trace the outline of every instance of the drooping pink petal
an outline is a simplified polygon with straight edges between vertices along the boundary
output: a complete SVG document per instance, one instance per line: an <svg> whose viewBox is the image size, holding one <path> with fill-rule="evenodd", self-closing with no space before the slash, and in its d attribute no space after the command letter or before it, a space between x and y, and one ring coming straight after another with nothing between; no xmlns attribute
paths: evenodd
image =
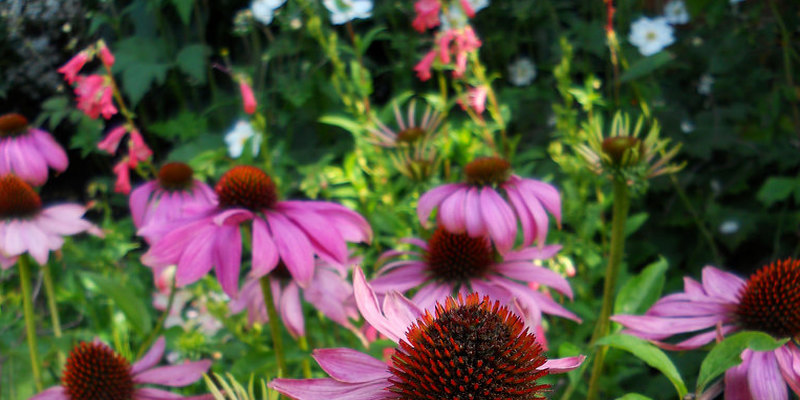
<svg viewBox="0 0 800 400"><path fill-rule="evenodd" d="M211 365L211 360L202 360L200 361L188 362L181 364L154 368L146 370L134 375L134 383L155 384L174 387L182 387L193 383L200 379L205 372L207 372Z"/></svg>
<svg viewBox="0 0 800 400"><path fill-rule="evenodd" d="M506 288L493 282L485 281L481 279L473 279L469 281L472 291L482 295L486 295L492 298L492 300L498 300L502 303L509 303L513 298L513 293Z"/></svg>
<svg viewBox="0 0 800 400"><path fill-rule="evenodd" d="M252 226L253 233L252 260L251 272L254 277L260 277L265 275L272 271L277 265L280 257L276 246L269 232L265 221L260 218L254 218Z"/></svg>
<svg viewBox="0 0 800 400"><path fill-rule="evenodd" d="M35 395L28 400L70 400L70 399L64 387L59 385L60 386L54 386L47 389L42 392Z"/></svg>
<svg viewBox="0 0 800 400"><path fill-rule="evenodd" d="M726 370L724 378L725 384L725 389L724 391L726 400L759 400L752 397L748 386L747 373L750 361L750 355L753 353L747 348L742 354L743 361L740 365L732 367Z"/></svg>
<svg viewBox="0 0 800 400"><path fill-rule="evenodd" d="M784 380L795 394L800 395L800 372L800 359L796 353L797 347L792 343L788 343L774 350L775 357Z"/></svg>
<svg viewBox="0 0 800 400"><path fill-rule="evenodd" d="M447 231L454 233L460 233L465 231L466 227L466 220L465 199L466 191L460 190L453 193L448 197L442 201L437 214L437 220L440 225L444 226Z"/></svg>
<svg viewBox="0 0 800 400"><path fill-rule="evenodd" d="M57 171L62 172L68 167L68 158L66 153L59 143L47 132L39 129L32 129L29 131L32 136L40 155L50 167Z"/></svg>
<svg viewBox="0 0 800 400"><path fill-rule="evenodd" d="M154 367L161 359L164 353L166 342L164 336L160 336L145 354L143 357L132 365L131 372L134 375Z"/></svg>
<svg viewBox="0 0 800 400"><path fill-rule="evenodd" d="M370 226L366 219L358 213L342 205L330 202L318 201L281 201L276 204L275 210L281 212L292 209L301 212L310 210L322 215L328 220L328 225L339 232L342 238L349 242L363 242L370 243L372 236L372 231Z"/></svg>
<svg viewBox="0 0 800 400"><path fill-rule="evenodd" d="M234 298L238 295L239 272L240 272L242 248L242 240L240 231L238 226L225 225L216 229L213 246L212 255L217 278L220 283L223 290L229 297Z"/></svg>
<svg viewBox="0 0 800 400"><path fill-rule="evenodd" d="M327 220L320 215L312 211L298 212L286 210L284 213L292 222L305 232L315 250L317 255L331 262L343 264L347 262L348 254L346 243L339 233L335 229L331 229Z"/></svg>
<svg viewBox="0 0 800 400"><path fill-rule="evenodd" d="M452 294L454 288L450 285L437 282L432 282L418 290L412 298L412 301L422 309L433 309L433 308L437 302L443 303L444 299Z"/></svg>
<svg viewBox="0 0 800 400"><path fill-rule="evenodd" d="M305 336L304 319L300 297L299 288L296 283L290 282L284 289L281 295L279 305L279 311L282 319L287 329L292 336L296 338L301 336Z"/></svg>
<svg viewBox="0 0 800 400"><path fill-rule="evenodd" d="M400 292L404 292L410 289L418 286L425 282L428 278L425 272L427 268L425 264L421 262L412 260L403 260L404 266L392 270L370 281L370 284L375 291L379 293L386 293L392 290L396 290Z"/></svg>
<svg viewBox="0 0 800 400"><path fill-rule="evenodd" d="M390 291L384 298L383 307L383 311L387 319L399 329L406 330L419 318L422 312L416 304L405 297L397 291Z"/></svg>
<svg viewBox="0 0 800 400"><path fill-rule="evenodd" d="M751 396L756 399L784 400L788 400L788 394L786 386L779 371L778 364L772 351L761 352L753 350L752 355L747 371L747 379Z"/></svg>
<svg viewBox="0 0 800 400"><path fill-rule="evenodd" d="M354 268L353 279L353 283L354 295L357 306L365 321L391 340L398 342L400 338L404 336L406 326L399 327L384 316L374 292L368 284L360 267Z"/></svg>
<svg viewBox="0 0 800 400"><path fill-rule="evenodd" d="M527 185L518 185L517 188L522 199L527 209L529 214L533 219L533 223L536 227L536 234L534 239L540 246L544 245L548 231L548 226L549 220L545 210L538 198L536 192ZM528 246L529 243L523 244Z"/></svg>
<svg viewBox="0 0 800 400"><path fill-rule="evenodd" d="M481 216L488 231L494 242L496 247L501 254L507 252L513 246L517 231L517 226L513 212L510 207L502 197L492 187L483 187L480 192Z"/></svg>
<svg viewBox="0 0 800 400"><path fill-rule="evenodd" d="M210 271L214 263L214 246L216 242L214 239L217 232L214 225L206 224L205 226L201 226L197 232L193 233L186 246L182 249L180 257L177 261L176 282L177 286L184 286L192 283L198 280Z"/></svg>
<svg viewBox="0 0 800 400"><path fill-rule="evenodd" d="M542 370L547 369L550 374L562 373L567 372L579 368L587 356L581 355L579 356L570 357L555 359L549 359L541 366L536 369Z"/></svg>
<svg viewBox="0 0 800 400"><path fill-rule="evenodd" d="M479 237L486 234L486 227L483 218L481 209L484 205L480 202L480 193L476 187L470 187L465 197L466 229L470 237Z"/></svg>
<svg viewBox="0 0 800 400"><path fill-rule="evenodd" d="M20 255L26 251L25 244L23 239L25 234L23 227L23 222L16 219L14 219L5 222L5 234L4 241L2 244L2 249L5 254L12 256Z"/></svg>
<svg viewBox="0 0 800 400"><path fill-rule="evenodd" d="M745 286L745 281L741 278L733 274L721 270L712 266L706 266L702 272L702 284L704 289L709 295L726 300L734 304L738 303L741 288Z"/></svg>
<svg viewBox="0 0 800 400"><path fill-rule="evenodd" d="M131 215L134 225L137 229L142 227L144 220L145 212L150 198L157 185L155 181L149 181L133 190L129 198L129 207L131 211Z"/></svg>
<svg viewBox="0 0 800 400"><path fill-rule="evenodd" d="M303 293L304 299L313 305L326 316L332 320L348 328L354 328L348 319L352 316L358 318L359 315L353 297L353 291L352 286L346 278L336 272L331 268L326 268L318 264L312 283Z"/></svg>
<svg viewBox="0 0 800 400"><path fill-rule="evenodd" d="M22 237L26 250L39 265L44 265L47 263L49 252L47 236L38 225L38 221L24 221L23 226L24 236Z"/></svg>
<svg viewBox="0 0 800 400"><path fill-rule="evenodd" d="M276 379L270 382L268 386L273 389L296 400L382 400L390 398L390 393L384 389L389 386L388 380L382 379L360 383L349 383L341 382L328 378L322 378L320 379Z"/></svg>
<svg viewBox="0 0 800 400"><path fill-rule="evenodd" d="M504 183L503 187L510 202L516 214L521 226L523 235L523 246L527 246L531 244L536 236L537 227L533 223L534 218L529 211L521 195L515 186ZM505 257L508 261L508 252Z"/></svg>
<svg viewBox="0 0 800 400"><path fill-rule="evenodd" d="M650 340L660 348L673 351L683 351L696 349L709 343L716 339L718 334L726 335L740 329L734 325L722 325L720 332L714 330L699 334L677 343L667 343L656 340ZM640 337L644 339L649 339L648 335L640 333L632 330L629 334Z"/></svg>
<svg viewBox="0 0 800 400"><path fill-rule="evenodd" d="M525 181L521 184L530 186L532 191L534 191L537 195L537 199L541 202L545 209L551 213L559 224L561 223L561 196L557 189L553 186L547 183L531 179L520 178L520 180Z"/></svg>
<svg viewBox="0 0 800 400"><path fill-rule="evenodd" d="M464 186L459 184L445 184L428 191L421 196L418 202L417 209L417 215L420 222L424 227L430 227L428 220L433 209L440 205L444 199L459 190L463 190Z"/></svg>
<svg viewBox="0 0 800 400"><path fill-rule="evenodd" d="M510 278L526 282L536 282L550 287L556 290L572 299L573 295L572 289L566 279L554 271L549 269L534 265L529 262L507 262L495 264L495 271Z"/></svg>
<svg viewBox="0 0 800 400"><path fill-rule="evenodd" d="M691 332L712 327L719 322L724 322L725 315L715 315L698 317L680 318L665 318L648 316L620 315L614 315L609 319L633 330L648 332L657 332L657 335L663 338L676 334L681 333Z"/></svg>
<svg viewBox="0 0 800 400"><path fill-rule="evenodd" d="M519 250L511 251L504 254L503 258L506 262L511 261L521 261L544 260L552 257L561 250L562 246L560 245L549 245L541 247L529 247Z"/></svg>
<svg viewBox="0 0 800 400"><path fill-rule="evenodd" d="M132 400L171 400L175 399L188 400L213 400L214 398L212 394L193 396L184 396L170 392L161 389L145 387L135 389Z"/></svg>
<svg viewBox="0 0 800 400"><path fill-rule="evenodd" d="M301 287L305 287L312 281L314 270L314 253L311 244L303 232L284 216L273 211L265 212L270 229L273 234L273 238L281 258L294 279L296 280Z"/></svg>
<svg viewBox="0 0 800 400"><path fill-rule="evenodd" d="M334 379L338 381L349 383L361 383L383 379L387 379L392 376L386 363L361 352L348 348L329 348L327 349L317 349L313 351L312 356L324 371Z"/></svg>

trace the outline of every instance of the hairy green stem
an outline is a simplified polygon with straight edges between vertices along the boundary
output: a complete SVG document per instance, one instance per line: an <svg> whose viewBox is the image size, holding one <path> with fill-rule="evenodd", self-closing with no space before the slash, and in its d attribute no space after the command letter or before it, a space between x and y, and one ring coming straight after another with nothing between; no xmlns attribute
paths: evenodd
<svg viewBox="0 0 800 400"><path fill-rule="evenodd" d="M51 267L49 264L42 265L44 285L47 297L47 301L52 323L54 336L57 338L61 338L62 334L58 310L56 300ZM66 361L66 358L63 352L59 349L57 352L57 356L60 367L64 365Z"/></svg>
<svg viewBox="0 0 800 400"><path fill-rule="evenodd" d="M308 357L304 357L302 361L302 366L303 374L306 379L311 378L311 371L310 362ZM301 350L307 353L309 350L309 345L306 336L300 336L298 339L298 344Z"/></svg>
<svg viewBox="0 0 800 400"><path fill-rule="evenodd" d="M280 330L280 322L277 311L274 304L273 296L269 278L270 276L266 275L260 278L260 284L268 316L270 329L273 340L273 345L278 368L277 377L281 377L287 372L285 356L284 355L282 338Z"/></svg>
<svg viewBox="0 0 800 400"><path fill-rule="evenodd" d="M616 177L613 181L613 209L610 248L609 261L607 266L604 287L602 309L591 340L591 345L609 333L610 323L609 318L613 307L616 284L624 251L624 229L629 209L629 195L627 183L624 178ZM597 398L599 391L599 379L602 373L603 364L608 346L595 347L594 354L594 362L587 396L587 400L593 400Z"/></svg>
<svg viewBox="0 0 800 400"><path fill-rule="evenodd" d="M176 288L175 279L173 278L167 305L156 324L140 347L137 352L137 359L140 359L156 339L161 331L172 308L176 292Z"/></svg>
<svg viewBox="0 0 800 400"><path fill-rule="evenodd" d="M34 317L30 267L27 257L24 253L18 259L18 265L20 276L21 287L23 295L23 305L27 339L31 362L31 366L35 385L37 392L42 391L42 377L39 362L38 350L36 340L35 317Z"/></svg>

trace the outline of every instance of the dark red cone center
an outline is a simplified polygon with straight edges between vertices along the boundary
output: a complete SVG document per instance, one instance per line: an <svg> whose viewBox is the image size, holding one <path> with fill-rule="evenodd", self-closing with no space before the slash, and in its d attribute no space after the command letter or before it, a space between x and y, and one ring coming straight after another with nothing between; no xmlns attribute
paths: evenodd
<svg viewBox="0 0 800 400"><path fill-rule="evenodd" d="M220 179L215 188L219 201L219 205L224 208L233 207L241 207L246 208L252 211L259 211L273 207L277 201L277 194L275 184L268 175L258 168L251 166L236 166L223 175Z"/></svg>
<svg viewBox="0 0 800 400"><path fill-rule="evenodd" d="M388 390L394 392L401 400L492 400L496 399L517 400L539 399L548 385L537 384L537 380L546 375L548 370L537 370L546 360L534 335L525 329L523 321L498 302L485 297L481 300L475 292L463 300L448 299L445 305L437 305L434 317L429 313L419 318L399 345L392 359L390 386Z"/></svg>
<svg viewBox="0 0 800 400"><path fill-rule="evenodd" d="M23 116L16 113L11 113L0 116L0 137L11 137L20 135L28 130L28 120Z"/></svg>
<svg viewBox="0 0 800 400"><path fill-rule="evenodd" d="M62 384L69 399L74 400L132 400L134 391L134 384L129 362L102 343L90 343L82 342L72 350L66 362L62 378Z"/></svg>
<svg viewBox="0 0 800 400"><path fill-rule="evenodd" d="M422 137L426 134L425 130L419 127L411 127L401 131L397 133L396 141L402 143L412 143L416 141Z"/></svg>
<svg viewBox="0 0 800 400"><path fill-rule="evenodd" d="M467 233L455 234L450 232L439 226L428 241L428 250L425 255L429 270L433 277L442 281L454 283L467 283L470 279L484 276L490 269L494 262L494 254L489 240L484 237L470 237Z"/></svg>
<svg viewBox="0 0 800 400"><path fill-rule="evenodd" d="M641 157L644 150L644 144L639 138L628 136L613 136L605 139L602 143L602 151L611 158L613 165L617 166L635 164Z"/></svg>
<svg viewBox="0 0 800 400"><path fill-rule="evenodd" d="M191 167L184 163L178 162L170 162L161 167L158 173L158 182L161 187L168 190L181 190L188 189L192 186L193 180L193 171Z"/></svg>
<svg viewBox="0 0 800 400"><path fill-rule="evenodd" d="M776 338L791 338L800 336L800 260L787 259L764 266L750 277L740 295L741 299L736 311L739 322L743 329L761 331L769 334Z"/></svg>
<svg viewBox="0 0 800 400"><path fill-rule="evenodd" d="M481 157L472 161L465 166L465 173L467 182L472 185L481 186L499 185L505 182L509 177L511 173L511 164L505 159L497 157Z"/></svg>
<svg viewBox="0 0 800 400"><path fill-rule="evenodd" d="M41 199L34 189L27 183L15 175L11 174L0 177L0 218L26 218L35 215L42 207Z"/></svg>

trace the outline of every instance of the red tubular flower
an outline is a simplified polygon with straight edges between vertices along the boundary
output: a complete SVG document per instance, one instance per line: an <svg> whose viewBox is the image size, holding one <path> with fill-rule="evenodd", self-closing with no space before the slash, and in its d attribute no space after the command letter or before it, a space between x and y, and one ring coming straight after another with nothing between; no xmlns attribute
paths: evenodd
<svg viewBox="0 0 800 400"><path fill-rule="evenodd" d="M253 91L251 87L244 78L240 78L239 81L240 90L243 102L243 106L244 110L247 114L252 114L256 111L257 103Z"/></svg>
<svg viewBox="0 0 800 400"><path fill-rule="evenodd" d="M90 59L88 51L83 50L71 58L70 60L57 70L60 73L64 74L64 79L71 85L76 79L78 73L83 67Z"/></svg>
<svg viewBox="0 0 800 400"><path fill-rule="evenodd" d="M113 103L113 92L106 77L95 74L87 76L81 76L76 79L78 84L75 90L78 103L77 107L85 113L91 118L96 119L102 114L104 119L108 119L118 112Z"/></svg>
<svg viewBox="0 0 800 400"><path fill-rule="evenodd" d="M438 0L417 0L414 7L417 14L412 23L413 28L419 32L423 32L427 29L438 26L440 23L439 15L441 6Z"/></svg>

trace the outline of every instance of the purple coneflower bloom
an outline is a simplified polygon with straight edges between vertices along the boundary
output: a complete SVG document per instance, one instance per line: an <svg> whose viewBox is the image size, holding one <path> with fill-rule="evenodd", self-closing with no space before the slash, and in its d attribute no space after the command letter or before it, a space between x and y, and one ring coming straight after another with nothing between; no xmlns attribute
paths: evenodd
<svg viewBox="0 0 800 400"><path fill-rule="evenodd" d="M313 279L315 255L331 263L346 264L348 257L346 242L368 241L371 237L371 230L366 220L357 213L335 203L319 201L279 201L275 186L270 177L258 168L250 166L237 166L225 173L215 187L217 201L205 207L195 207L192 216L160 225L150 224L149 228L140 230L139 234L146 236L152 232L165 232L143 257L146 264L155 268L177 264L176 283L181 286L195 282L215 267L217 278L226 294L237 297L242 250L241 224L251 221L252 241L252 277L261 277L272 271L281 260L300 287L307 287Z"/></svg>
<svg viewBox="0 0 800 400"><path fill-rule="evenodd" d="M0 177L0 267L7 269L16 263L18 256L28 252L39 265L45 265L51 251L60 249L63 243L63 237L87 231L98 236L103 234L97 227L82 218L86 211L86 207L76 204L60 204L43 208L41 199L34 189L19 177L13 174Z"/></svg>
<svg viewBox="0 0 800 400"><path fill-rule="evenodd" d="M129 199L129 204L133 221L136 228L141 228L150 223L163 224L186 216L186 206L196 204L200 206L213 204L216 200L216 196L213 190L205 183L193 178L193 169L186 164L178 162L171 162L162 166L159 171L157 180L149 181L133 190ZM150 241L158 238L146 238Z"/></svg>
<svg viewBox="0 0 800 400"><path fill-rule="evenodd" d="M800 334L800 261L788 259L763 266L746 281L735 275L707 265L703 270L701 283L689 278L684 278L684 292L669 295L659 300L643 316L619 315L610 318L628 328L626 333L650 340L661 347L672 350L696 349L707 344L720 336L741 330L748 330L764 332L776 338L797 338ZM784 345L772 351L762 352L747 349L742 352L742 364L727 370L725 374L725 399L732 400L768 399L773 400L788 399L787 384L796 394L800 394L800 350L791 340ZM691 337L676 344L665 343L661 341L671 336L686 333L693 333Z"/></svg>
<svg viewBox="0 0 800 400"><path fill-rule="evenodd" d="M269 274L270 282L276 308L279 312L284 325L293 337L305 336L305 324L300 295L330 319L350 330L366 344L365 336L349 321L360 317L354 301L352 285L347 281L347 274L350 268L343 268L317 259L313 279L306 289L302 289L282 263ZM264 323L269 320L258 277L249 277L243 287L239 297L230 303L230 312L237 313L248 308L248 320L251 324L255 322Z"/></svg>
<svg viewBox="0 0 800 400"><path fill-rule="evenodd" d="M455 300L451 298L437 305L435 310L422 311L412 302L397 292L389 292L380 308L376 295L367 283L361 270L357 268L354 274L354 287L356 303L365 320L398 345L388 363L349 348L320 349L313 351L313 357L331 378L313 379L275 379L268 386L296 400L378 400L402 398L451 398L454 392L463 394L463 398L501 398L523 395L534 398L549 386L536 382L544 375L569 371L581 365L584 356L547 360L542 354L542 348L520 318L496 301L491 301L488 296L482 298L476 293Z"/></svg>
<svg viewBox="0 0 800 400"><path fill-rule="evenodd" d="M30 127L26 118L19 114L12 113L0 116L0 175L15 174L30 184L38 186L42 185L46 182L48 175L48 167L54 169L59 172L63 172L68 167L68 159L66 153L50 134L42 130Z"/></svg>
<svg viewBox="0 0 800 400"><path fill-rule="evenodd" d="M392 260L378 270L377 277L370 282L375 291L382 294L395 290L403 292L420 287L411 300L424 309L432 309L435 304L456 292L464 294L475 292L489 295L494 299L511 306L524 316L529 327L539 326L542 312L557 315L579 321L581 320L545 294L530 288L527 284L533 282L548 286L572 299L573 293L566 279L552 270L535 265L530 261L550 258L561 249L561 245L551 245L541 248L531 247L516 251L510 251L502 255L496 254L490 241L485 237L471 237L465 233L452 233L439 226L427 242L416 238L405 239L406 242L420 248L420 251L387 251L381 256L379 263ZM404 255L410 258L398 260L394 258Z"/></svg>
<svg viewBox="0 0 800 400"><path fill-rule="evenodd" d="M72 350L65 365L60 385L52 387L34 396L29 400L71 400L104 399L158 400L181 399L213 399L212 395L185 397L164 390L141 386L151 384L175 387L186 386L200 379L211 365L211 360L204 360L175 365L154 368L162 357L165 349L165 340L161 336L142 358L132 365L123 357L104 344L98 341L81 343Z"/></svg>
<svg viewBox="0 0 800 400"><path fill-rule="evenodd" d="M535 239L541 247L544 243L548 229L548 218L546 210L553 214L559 224L561 219L561 202L559 193L552 185L532 179L522 178L511 173L510 163L502 158L494 157L476 158L465 167L466 183L445 184L428 191L419 198L417 212L420 222L425 225L432 210L438 206L437 222L449 231L458 233L466 232L472 237L490 236L499 251L504 253L512 248L517 234L517 219L521 225L523 234L523 246L529 246ZM505 199L500 193L505 192Z"/></svg>

